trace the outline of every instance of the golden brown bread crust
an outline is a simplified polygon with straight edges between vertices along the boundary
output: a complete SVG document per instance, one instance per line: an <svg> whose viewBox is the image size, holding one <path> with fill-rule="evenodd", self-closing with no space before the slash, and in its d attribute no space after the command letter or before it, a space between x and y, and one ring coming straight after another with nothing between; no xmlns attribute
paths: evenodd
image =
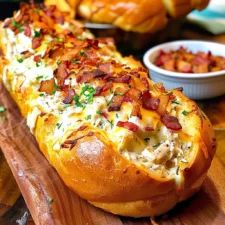
<svg viewBox="0 0 225 225"><path fill-rule="evenodd" d="M176 18L184 16L188 14L191 10L196 9L200 10L205 8L208 4L210 0L131 0L127 1L123 0L66 0L61 1L49 0L44 1L48 4L54 4L58 5L59 9L69 10L73 16L77 10L78 15L87 20L92 22L99 23L107 23L112 24L125 30L130 31L144 33L148 32L153 33L161 29L165 26L167 22L167 18L166 14L172 17Z"/></svg>
<svg viewBox="0 0 225 225"><path fill-rule="evenodd" d="M99 23L109 23L119 27L125 30L129 31L131 30L135 32L154 32L159 30L163 28L166 24L167 20L166 16L166 12L161 1L155 0L141 0L143 1L137 0L122 1L120 0L107 1L95 0L82 0L78 6L78 12L80 16L88 20Z"/></svg>
<svg viewBox="0 0 225 225"><path fill-rule="evenodd" d="M196 9L200 10L204 8L208 5L209 1L210 0L163 0L164 5L167 11L170 16L176 18L184 16L188 14L191 10Z"/></svg>
<svg viewBox="0 0 225 225"><path fill-rule="evenodd" d="M188 105L188 110L193 110L195 119L189 125L201 130L200 136L196 137L196 142L200 144L195 151L190 164L183 172L183 186L179 187L176 184L174 179L162 179L144 171L122 157L114 148L110 143L106 143L103 134L97 133L91 137L86 137L73 148L70 152L52 155L45 143L44 138L50 130L54 128L55 124L53 117L43 116L37 120L35 135L42 151L46 157L56 169L64 181L70 188L78 193L82 198L86 199L92 204L107 211L124 216L138 217L159 215L164 213L175 206L179 202L188 198L199 190L205 177L215 151L215 141L212 126L205 115L202 118L202 113L194 102L190 100L178 91L174 91L175 95L180 97L185 104ZM89 131L95 132L93 128L88 128L83 131L76 133L72 136L75 140L77 136L88 134ZM70 171L73 171L75 179L71 179Z"/></svg>
<svg viewBox="0 0 225 225"><path fill-rule="evenodd" d="M182 126L182 130L178 132L181 139L186 139L192 142L193 148L188 153L188 161L184 163L179 163L178 170L175 175L162 175L130 160L125 157L120 152L117 144L110 139L110 134L96 127L87 121L82 125L82 129L73 128L62 134L64 142L69 140L72 143L76 143L69 149L61 144L58 150L53 149L54 143L57 141L54 136L58 121L58 117L53 113L48 113L44 112L38 115L33 131L41 150L50 163L56 170L67 186L94 205L110 212L121 215L138 217L159 215L171 209L176 203L189 197L199 189L205 177L215 151L215 141L212 127L208 120L202 113L196 104L183 95L180 91L174 90L170 92L166 92L161 85L156 85L149 81L149 90L157 97L170 96L180 101L176 107L174 112ZM27 117L32 108L31 101L41 93L34 90L31 85L21 90L21 84L17 81L15 87L13 85L13 78L15 74L6 73L3 78L4 83L20 109L24 117ZM140 68L140 63L129 57L123 59L112 46L111 50L107 48L104 52L104 56L116 55L129 69L131 75L133 71L132 82L130 84L142 90L144 86L141 78L146 78L147 74L143 68L139 69L138 74L130 68ZM143 119L150 118L160 123L159 119L162 112L141 108ZM116 70L124 71L124 68L118 63ZM121 110L128 110L128 106L125 102ZM166 105L168 111L172 104L170 99L170 103ZM102 51L94 46L94 52ZM2 44L3 52L6 53L6 47ZM116 65L114 61L111 65ZM135 134L131 137L135 138Z"/></svg>

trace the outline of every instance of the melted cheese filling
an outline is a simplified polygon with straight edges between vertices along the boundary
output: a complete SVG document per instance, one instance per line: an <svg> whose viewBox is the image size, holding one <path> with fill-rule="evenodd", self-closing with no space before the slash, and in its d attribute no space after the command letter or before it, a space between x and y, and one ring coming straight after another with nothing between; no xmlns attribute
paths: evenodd
<svg viewBox="0 0 225 225"><path fill-rule="evenodd" d="M18 58L21 57L21 52L28 50L33 53L31 46L31 38L27 38L23 33L16 35L9 29L4 29L5 33L5 37L2 44L6 44L6 57L9 61L8 65L4 67L3 80L7 87L13 91L18 91L18 80L20 80L20 91L24 90L28 87L32 88L35 94L29 98L30 111L27 116L27 124L33 133L38 116L43 112L54 114L57 118L58 122L52 135L53 144L52 149L56 151L60 150L61 145L65 139L75 128L79 128L83 124L89 124L104 131L112 142L116 143L120 152L125 158L146 169L152 171L159 173L163 176L177 176L179 173L179 161L187 162L185 156L192 146L190 142L182 142L177 133L173 133L164 126L153 119L154 111L151 116L145 118L151 126L156 130L152 132L145 132L145 122L137 117L131 116L132 107L131 103L124 103L120 111L110 113L107 119L101 116L98 112L107 109L107 105L112 96L102 97L94 97L93 102L84 108L63 104L61 92L57 91L54 95L48 95L38 92L39 85L41 80L47 80L53 78L53 72L57 67L56 63L51 64L43 61L37 66L32 57L23 60L23 62L19 62ZM128 121L138 125L141 131L137 134L126 129L116 126L118 121ZM44 54L51 37L45 37L45 41L35 54ZM82 87L76 83L76 79L67 79L65 84L70 84L76 88L76 93L80 91ZM116 53L114 56L117 61L123 61Z"/></svg>

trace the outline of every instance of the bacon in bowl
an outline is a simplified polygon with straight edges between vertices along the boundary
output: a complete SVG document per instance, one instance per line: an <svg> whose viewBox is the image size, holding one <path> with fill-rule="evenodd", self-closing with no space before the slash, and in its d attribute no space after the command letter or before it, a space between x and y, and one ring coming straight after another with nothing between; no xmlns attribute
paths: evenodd
<svg viewBox="0 0 225 225"><path fill-rule="evenodd" d="M176 72L187 73L205 73L218 71L223 70L225 69L225 57L217 55L213 55L210 50L205 52L203 51L198 51L195 53L182 46L179 46L181 47L177 50L163 51L165 50L161 49L158 56L155 61L155 65L156 65L163 69Z"/></svg>
<svg viewBox="0 0 225 225"><path fill-rule="evenodd" d="M144 56L144 63L149 70L153 81L158 82L163 82L167 89L171 89L179 87L183 87L184 92L190 99L204 99L216 97L225 94L224 81L225 83L225 45L223 44L213 42L192 40L188 41L174 41L158 45L148 50Z"/></svg>

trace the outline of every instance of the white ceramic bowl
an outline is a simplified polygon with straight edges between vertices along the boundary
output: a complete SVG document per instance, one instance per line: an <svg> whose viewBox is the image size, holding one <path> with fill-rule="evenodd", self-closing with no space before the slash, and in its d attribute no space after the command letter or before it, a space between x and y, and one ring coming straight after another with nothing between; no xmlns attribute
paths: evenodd
<svg viewBox="0 0 225 225"><path fill-rule="evenodd" d="M189 97L193 99L204 99L211 98L225 94L225 70L215 72L203 73L199 74L189 73L182 73L165 70L153 64L159 53L160 50L166 51L175 50L179 49L181 45L182 46L193 52L204 51L204 52L211 51L212 54L215 55L225 56L225 45L217 43L204 41L178 41L170 42L158 45L152 48L146 52L143 59L145 64L150 71L150 75L153 81L158 82L162 82L167 89L172 89L178 87L184 87L184 93Z"/></svg>

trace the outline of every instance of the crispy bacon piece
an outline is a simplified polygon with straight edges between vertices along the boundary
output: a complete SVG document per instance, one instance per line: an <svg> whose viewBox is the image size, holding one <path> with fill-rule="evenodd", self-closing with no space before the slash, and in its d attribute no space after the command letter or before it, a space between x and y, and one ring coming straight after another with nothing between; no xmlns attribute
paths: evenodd
<svg viewBox="0 0 225 225"><path fill-rule="evenodd" d="M115 78L114 81L114 82L119 83L129 83L131 79L131 76L129 75L123 75L123 76Z"/></svg>
<svg viewBox="0 0 225 225"><path fill-rule="evenodd" d="M116 83L127 83L128 85L129 81L130 83L131 77L132 76L125 74L124 75L116 77L109 75L110 76L106 76L106 80L108 81L112 81Z"/></svg>
<svg viewBox="0 0 225 225"><path fill-rule="evenodd" d="M177 70L184 73L192 73L193 71L192 72L192 67L191 63L181 60L177 62ZM175 71L175 68L173 68L173 70L171 68L167 67L164 68L168 70ZM174 60L171 61L175 64Z"/></svg>
<svg viewBox="0 0 225 225"><path fill-rule="evenodd" d="M136 116L140 118L141 120L142 116L141 114L140 105L138 103L134 102L133 101L132 108L133 106L131 114L132 116Z"/></svg>
<svg viewBox="0 0 225 225"><path fill-rule="evenodd" d="M124 101L130 102L135 101L139 101L139 100L141 97L141 91L135 88L130 88L126 93L124 97Z"/></svg>
<svg viewBox="0 0 225 225"><path fill-rule="evenodd" d="M12 19L8 18L4 21L3 28L8 28L12 21Z"/></svg>
<svg viewBox="0 0 225 225"><path fill-rule="evenodd" d="M108 114L105 112L101 112L101 115L106 119L108 119Z"/></svg>
<svg viewBox="0 0 225 225"><path fill-rule="evenodd" d="M122 127L127 129L133 132L137 132L139 129L139 127L135 124L131 122L125 121L127 122L119 121L118 121L117 125L118 127Z"/></svg>
<svg viewBox="0 0 225 225"><path fill-rule="evenodd" d="M55 18L56 23L60 24L64 24L65 19L63 15L61 15Z"/></svg>
<svg viewBox="0 0 225 225"><path fill-rule="evenodd" d="M161 116L161 121L167 128L172 130L177 131L182 129L182 127L177 118L173 116L167 115L169 114L165 114Z"/></svg>
<svg viewBox="0 0 225 225"><path fill-rule="evenodd" d="M74 89L70 89L66 91L66 96L63 101L64 104L68 104L72 103L73 99L74 95L75 97L75 93Z"/></svg>
<svg viewBox="0 0 225 225"><path fill-rule="evenodd" d="M163 95L163 94L159 96L160 103L159 106L157 110L157 112L161 115L166 113L167 106L170 98L168 95Z"/></svg>
<svg viewBox="0 0 225 225"><path fill-rule="evenodd" d="M144 93L143 91L142 98L142 107L148 110L152 110L156 111L158 108L160 103L160 99L152 97L149 91L145 91Z"/></svg>
<svg viewBox="0 0 225 225"><path fill-rule="evenodd" d="M102 93L107 91L113 87L113 83L111 82L106 83L104 86L98 87L96 89L95 97L96 96L98 96L102 94Z"/></svg>
<svg viewBox="0 0 225 225"><path fill-rule="evenodd" d="M27 58L31 56L32 55L34 54L32 53L31 52L27 50L28 51L24 51L20 53L23 55L23 58Z"/></svg>
<svg viewBox="0 0 225 225"><path fill-rule="evenodd" d="M64 82L66 78L67 78L69 74L67 70L67 66L68 67L66 60L65 62L62 62L58 67L54 74L55 74L56 79L57 78L58 84L61 88L64 84Z"/></svg>
<svg viewBox="0 0 225 225"><path fill-rule="evenodd" d="M106 74L102 71L98 69L96 69L92 71L85 71L80 75L77 77L77 82L80 83L84 83L89 82L93 79L96 78L100 78L105 76Z"/></svg>
<svg viewBox="0 0 225 225"><path fill-rule="evenodd" d="M24 35L28 37L31 37L31 29L29 25L27 25L26 27L25 25L24 31Z"/></svg>
<svg viewBox="0 0 225 225"><path fill-rule="evenodd" d="M123 102L123 96L122 96L116 95L118 96L114 96L110 105L108 109L109 113L111 111L119 111Z"/></svg>
<svg viewBox="0 0 225 225"><path fill-rule="evenodd" d="M69 50L65 52L66 51L63 51L63 55L61 56L61 60L64 61L70 61L79 53L80 49L81 48L76 48L72 49L69 49ZM57 48L56 51L58 50Z"/></svg>
<svg viewBox="0 0 225 225"><path fill-rule="evenodd" d="M100 63L100 66L99 64L98 69L102 71L106 74L110 73L111 71L111 66L112 68L111 63Z"/></svg>
<svg viewBox="0 0 225 225"><path fill-rule="evenodd" d="M149 132L154 131L154 128L149 126L147 126L146 128L145 126L145 131Z"/></svg>
<svg viewBox="0 0 225 225"><path fill-rule="evenodd" d="M98 48L99 41L96 39L87 39L88 45L88 46L93 48L97 50L99 47Z"/></svg>
<svg viewBox="0 0 225 225"><path fill-rule="evenodd" d="M41 55L35 55L37 56L33 56L35 57L33 58L35 62L38 62L36 63L40 62L41 58Z"/></svg>
<svg viewBox="0 0 225 225"><path fill-rule="evenodd" d="M142 77L141 80L141 81L145 87L145 88L149 90L150 88L148 80L146 77Z"/></svg>
<svg viewBox="0 0 225 225"><path fill-rule="evenodd" d="M32 40L32 49L36 49L41 46L41 44L43 37L34 37Z"/></svg>
<svg viewBox="0 0 225 225"><path fill-rule="evenodd" d="M39 90L41 92L45 92L45 93L50 95L53 94L56 88L56 86L54 78L53 78L49 80L41 81L41 82Z"/></svg>

